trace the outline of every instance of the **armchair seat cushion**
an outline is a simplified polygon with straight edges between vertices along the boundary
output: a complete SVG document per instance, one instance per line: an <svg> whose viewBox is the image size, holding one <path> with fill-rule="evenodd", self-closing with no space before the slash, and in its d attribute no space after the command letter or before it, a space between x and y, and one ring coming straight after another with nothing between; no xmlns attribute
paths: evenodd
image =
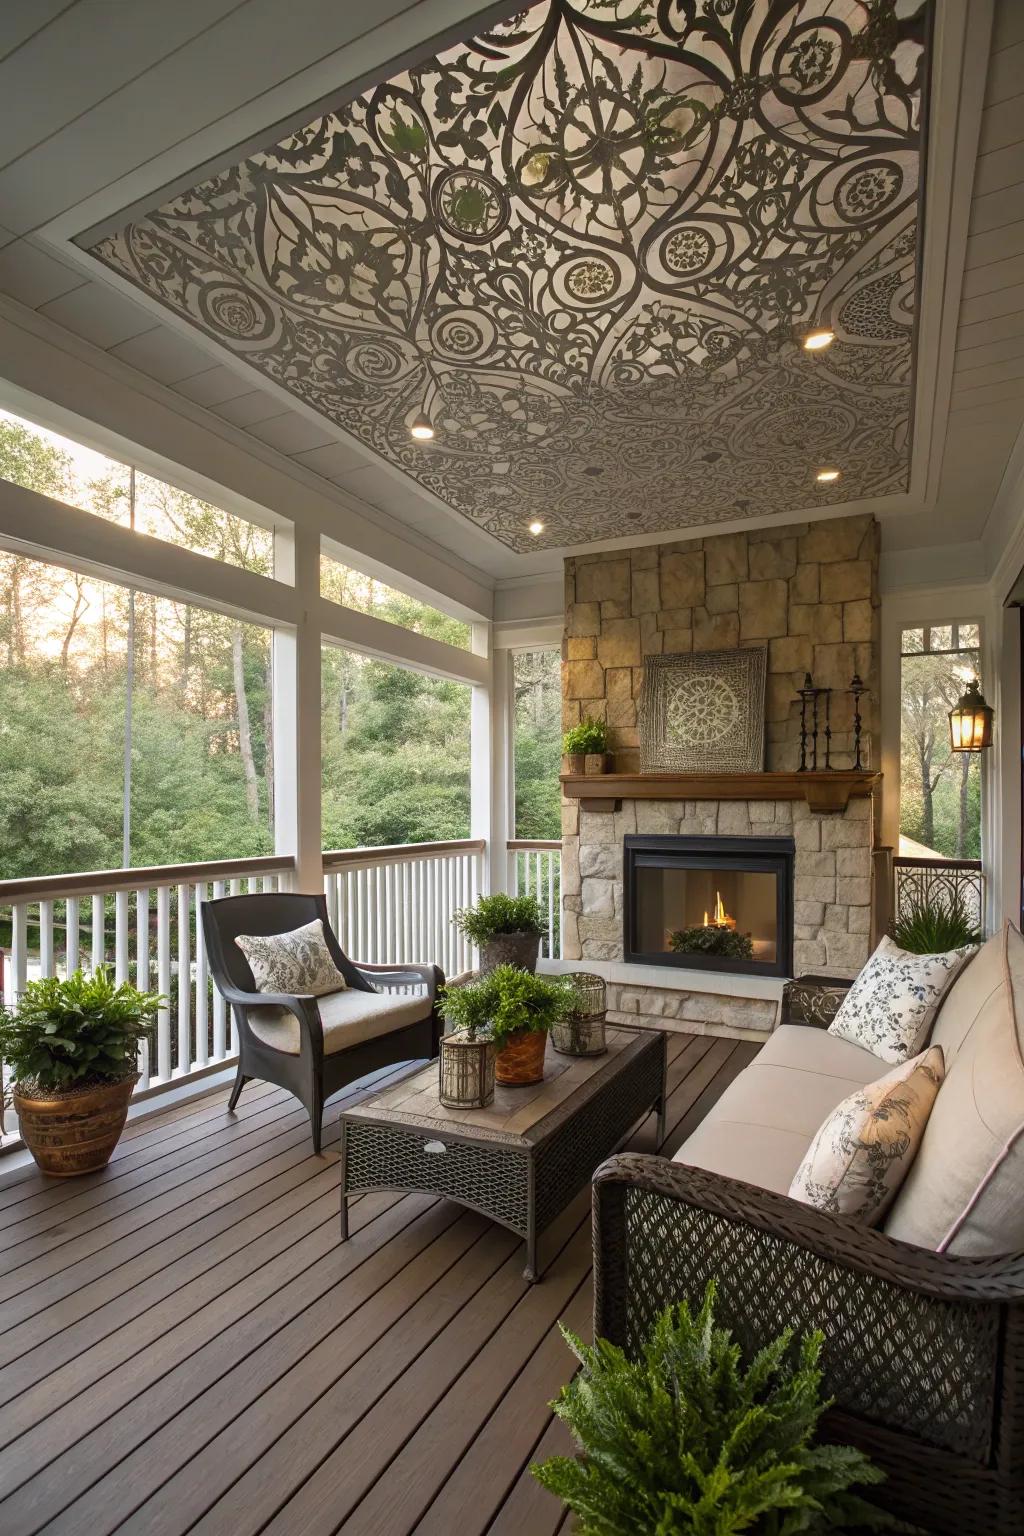
<svg viewBox="0 0 1024 1536"><path fill-rule="evenodd" d="M878 1058L873 1053L819 1029L805 1026L782 1026L771 1036L755 1060L732 1083L672 1159L786 1195L810 1145L826 1117L855 1090L878 1078Z"/></svg>
<svg viewBox="0 0 1024 1536"><path fill-rule="evenodd" d="M348 989L321 996L316 999L323 1029L325 1055L330 1055L407 1026L424 1018L431 1005L425 997L377 993ZM275 1007L250 1007L248 1011L249 1028L259 1040L286 1054L298 1055L300 1051L300 1024L291 1012Z"/></svg>

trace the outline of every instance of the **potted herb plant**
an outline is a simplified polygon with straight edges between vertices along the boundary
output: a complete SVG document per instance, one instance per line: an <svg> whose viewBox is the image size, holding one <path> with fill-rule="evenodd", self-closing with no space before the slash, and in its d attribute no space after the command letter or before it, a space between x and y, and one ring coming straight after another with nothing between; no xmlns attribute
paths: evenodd
<svg viewBox="0 0 1024 1536"><path fill-rule="evenodd" d="M590 1347L562 1329L582 1368L552 1406L581 1447L578 1458L554 1457L531 1468L540 1483L565 1502L576 1516L578 1536L633 1536L640 1532L760 1532L772 1536L790 1532L851 1531L890 1526L890 1518L855 1492L855 1486L881 1483L883 1475L858 1449L815 1443L819 1419L827 1406L821 1395L821 1334L810 1335L797 1346L787 1330L746 1367L729 1331L714 1326L714 1284L694 1316L685 1302L662 1313L638 1360L602 1339Z"/></svg>
<svg viewBox="0 0 1024 1536"><path fill-rule="evenodd" d="M610 772L611 766L611 756L608 750L608 728L604 722L588 716L563 736L563 752L565 756L566 771L570 774L590 773L594 774Z"/></svg>
<svg viewBox="0 0 1024 1536"><path fill-rule="evenodd" d="M496 1045L489 1032L489 1000L486 988L478 982L448 986L441 993L441 1011L453 1030L440 1041L439 1080L439 1097L442 1105L452 1108L486 1107L494 1098Z"/></svg>
<svg viewBox="0 0 1024 1536"><path fill-rule="evenodd" d="M546 929L538 903L534 897L528 895L510 896L501 892L479 898L474 907L456 910L451 921L480 952L480 969L483 974L500 964L513 964L531 972L536 969L540 939Z"/></svg>
<svg viewBox="0 0 1024 1536"><path fill-rule="evenodd" d="M495 1074L498 1084L521 1086L543 1080L545 1050L548 1033L568 1006L568 991L562 978L539 976L510 964L500 964L474 982L446 989L443 1007L448 1020L478 1034L485 1031L495 1051Z"/></svg>
<svg viewBox="0 0 1024 1536"><path fill-rule="evenodd" d="M22 1135L40 1170L55 1177L70 1177L98 1170L107 1164L125 1124L131 1095L138 1078L136 1065L139 1042L150 1035L161 996L138 991L126 983L116 987L107 969L101 966L87 978L80 970L65 979L45 978L28 983L13 1009L0 1009L0 1054L13 1072L12 1096Z"/></svg>

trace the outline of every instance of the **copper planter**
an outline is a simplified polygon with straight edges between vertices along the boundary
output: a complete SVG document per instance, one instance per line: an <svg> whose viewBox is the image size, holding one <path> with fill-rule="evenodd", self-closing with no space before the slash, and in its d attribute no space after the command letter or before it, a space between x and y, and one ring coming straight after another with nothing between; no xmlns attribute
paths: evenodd
<svg viewBox="0 0 1024 1536"><path fill-rule="evenodd" d="M40 1170L52 1177L74 1177L102 1169L109 1161L125 1123L131 1097L139 1075L135 1074L117 1081L53 1097L24 1095L14 1088L13 1100L21 1134Z"/></svg>
<svg viewBox="0 0 1024 1536"><path fill-rule="evenodd" d="M543 1081L547 1032L542 1030L520 1032L509 1037L508 1042L496 1057L495 1069L497 1082L510 1086L523 1086Z"/></svg>

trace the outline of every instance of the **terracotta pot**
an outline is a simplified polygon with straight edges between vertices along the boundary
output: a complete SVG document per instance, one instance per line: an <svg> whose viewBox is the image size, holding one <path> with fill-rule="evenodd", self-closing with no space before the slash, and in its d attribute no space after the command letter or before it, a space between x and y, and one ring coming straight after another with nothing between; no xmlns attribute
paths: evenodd
<svg viewBox="0 0 1024 1536"><path fill-rule="evenodd" d="M126 1121L130 1100L139 1075L134 1074L123 1079L53 1096L25 1096L14 1087L12 1096L21 1134L40 1170L52 1177L74 1177L102 1169L108 1163Z"/></svg>
<svg viewBox="0 0 1024 1536"><path fill-rule="evenodd" d="M606 774L612 772L612 753L603 753L585 754L585 774L590 775Z"/></svg>
<svg viewBox="0 0 1024 1536"><path fill-rule="evenodd" d="M523 1086L543 1081L547 1033L542 1030L531 1031L523 1031L511 1036L505 1046L496 1057L496 1082L512 1086Z"/></svg>
<svg viewBox="0 0 1024 1536"><path fill-rule="evenodd" d="M563 754L563 772L569 775L579 776L585 774L586 755L582 753Z"/></svg>
<svg viewBox="0 0 1024 1536"><path fill-rule="evenodd" d="M480 972L482 976L501 964L511 964L520 969L533 973L536 969L539 951L540 935L535 933L516 932L497 935L480 949Z"/></svg>

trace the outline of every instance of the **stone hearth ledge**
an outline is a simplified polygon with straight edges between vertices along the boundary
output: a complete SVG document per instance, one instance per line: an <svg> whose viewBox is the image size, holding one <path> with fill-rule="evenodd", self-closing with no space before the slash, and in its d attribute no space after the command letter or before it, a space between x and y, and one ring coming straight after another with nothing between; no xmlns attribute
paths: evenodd
<svg viewBox="0 0 1024 1536"><path fill-rule="evenodd" d="M762 1041L777 1025L785 979L776 977L747 976L681 968L630 964L620 961L588 961L543 960L537 970L551 975L584 969L605 979L607 989L607 1017L609 1022L638 1025L651 1022L668 1029L693 1034L712 1034L732 1038Z"/></svg>

